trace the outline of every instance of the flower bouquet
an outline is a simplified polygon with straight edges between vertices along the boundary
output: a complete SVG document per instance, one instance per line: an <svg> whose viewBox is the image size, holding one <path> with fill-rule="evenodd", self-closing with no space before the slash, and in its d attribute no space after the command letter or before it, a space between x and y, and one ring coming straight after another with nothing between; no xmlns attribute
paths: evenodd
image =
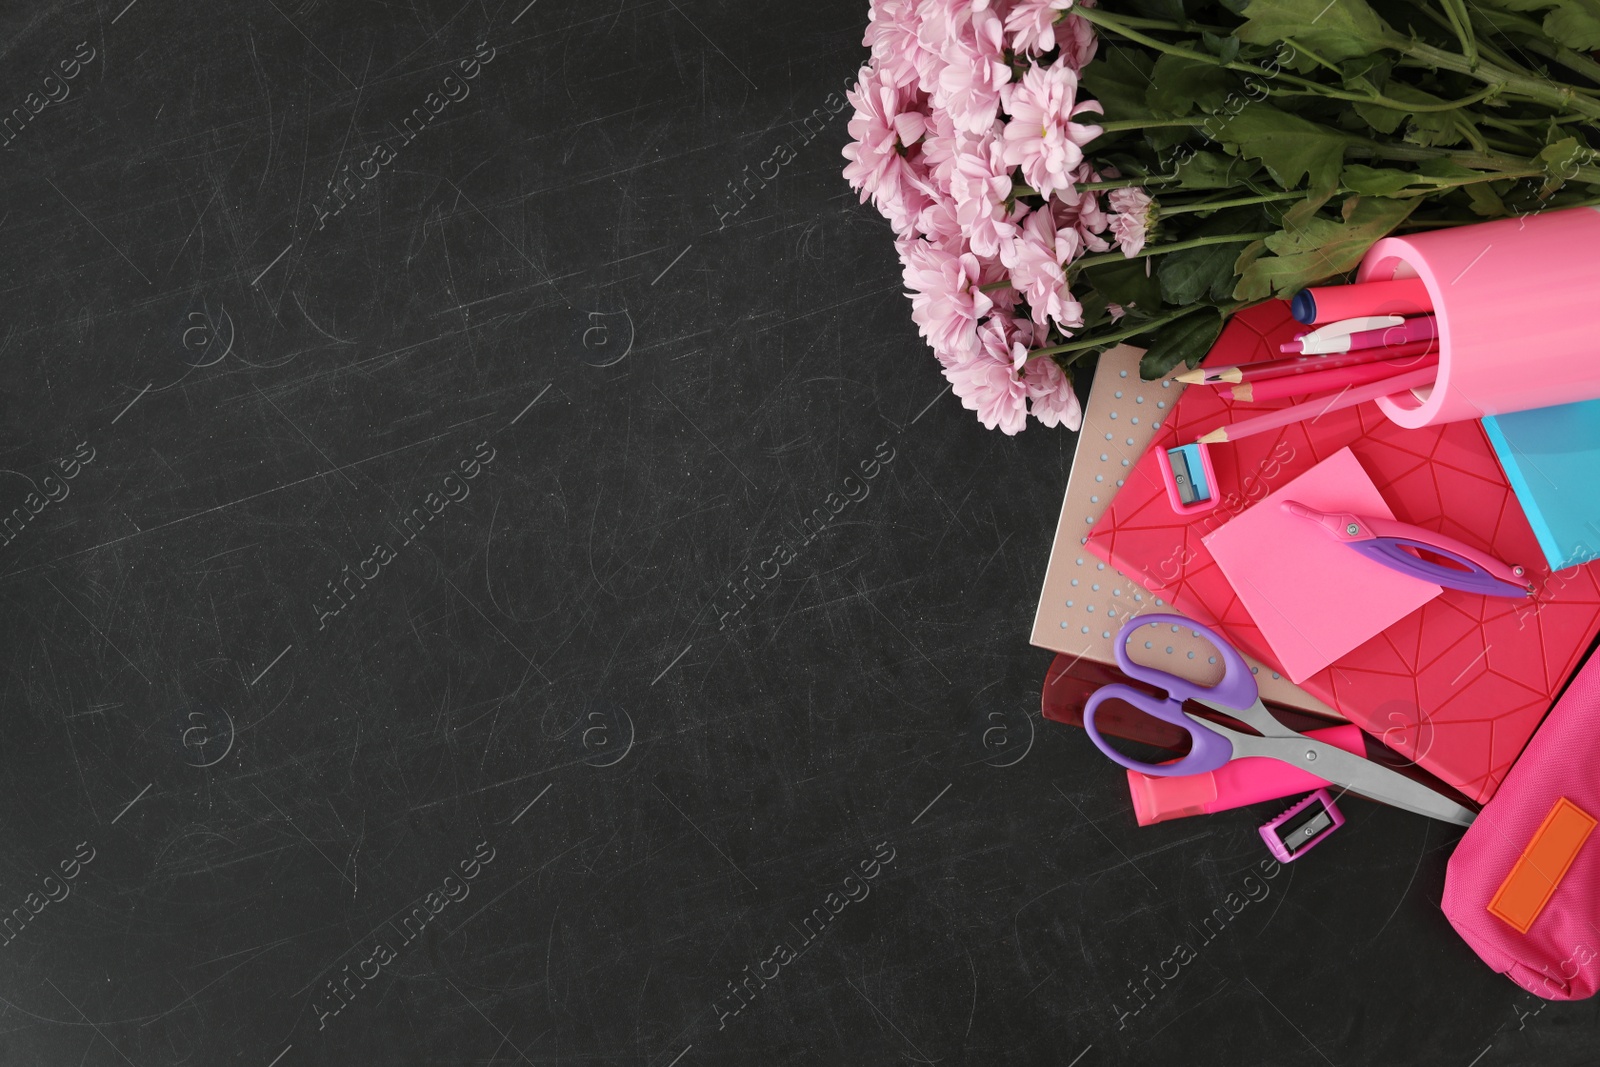
<svg viewBox="0 0 1600 1067"><path fill-rule="evenodd" d="M1082 416L1071 384L1077 364L1122 341L1146 348L1141 372L1150 379L1204 356L1232 311L1350 273L1373 242L1389 233L1458 225L1550 208L1600 203L1600 171L1593 146L1600 107L1600 6L1589 0L1130 0L1102 6L1075 0L872 0L864 43L872 53L853 91L844 177L887 218L894 231L915 321L956 393L987 427L1017 434L1028 418L1077 430Z"/></svg>

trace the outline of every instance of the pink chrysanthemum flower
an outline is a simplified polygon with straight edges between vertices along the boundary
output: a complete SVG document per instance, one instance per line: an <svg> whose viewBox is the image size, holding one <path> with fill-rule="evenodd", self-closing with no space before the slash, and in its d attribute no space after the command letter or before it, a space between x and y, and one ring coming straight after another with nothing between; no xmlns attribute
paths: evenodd
<svg viewBox="0 0 1600 1067"><path fill-rule="evenodd" d="M1099 199L1100 195L1090 190L1076 191L1071 184L1049 203L1059 231L1075 230L1083 246L1072 254L1072 260L1084 252L1103 252L1109 250L1110 244L1099 235L1109 227L1110 217L1104 212ZM1102 178L1086 160L1072 171L1070 176L1073 183L1084 184L1099 182ZM1062 261L1070 264L1070 258Z"/></svg>
<svg viewBox="0 0 1600 1067"><path fill-rule="evenodd" d="M1001 257L1009 269L1012 286L1027 299L1035 324L1043 329L1051 319L1066 333L1068 329L1082 326L1082 306L1068 293L1063 264L1076 258L1081 244L1079 236L1074 229L1058 230L1051 212L1041 209L1028 215L1022 222L1018 236L1003 247Z"/></svg>
<svg viewBox="0 0 1600 1067"><path fill-rule="evenodd" d="M903 265L903 277L911 298L913 320L940 360L948 365L962 363L974 357L979 347L976 323L994 307L988 295L979 290L981 270L978 258L970 253L935 248L924 240L903 240L896 243Z"/></svg>
<svg viewBox="0 0 1600 1067"><path fill-rule="evenodd" d="M1022 375L1029 402L1030 413L1043 424L1050 427L1064 425L1075 432L1081 428L1082 416L1081 406L1072 387L1072 382L1051 357L1041 356L1028 361Z"/></svg>
<svg viewBox="0 0 1600 1067"><path fill-rule="evenodd" d="M1028 392L1019 372L1027 353L1026 345L1010 336L1003 319L997 316L986 321L977 329L978 351L973 358L959 365L945 367L945 375L965 407L977 413L981 423L988 429L998 428L1008 435L1014 435L1025 428Z"/></svg>
<svg viewBox="0 0 1600 1067"><path fill-rule="evenodd" d="M1001 101L1001 90L1010 82L1012 71L1004 56L1004 25L994 12L986 10L969 10L951 20L951 31L945 39L943 53L946 64L940 72L937 90L932 94L936 107L948 109L957 128L976 134L986 131L995 123Z"/></svg>
<svg viewBox="0 0 1600 1067"><path fill-rule="evenodd" d="M999 285L985 294L990 300L994 314L1007 316L1008 328L1014 331L1026 327L1029 336L1023 338L1025 342L1031 339L1032 326L1027 319L1013 318L1021 295L1009 285ZM1008 270L998 257L981 260L978 283L981 287L1009 281Z"/></svg>
<svg viewBox="0 0 1600 1067"><path fill-rule="evenodd" d="M1130 257L1136 255L1144 246L1149 229L1155 218L1152 198L1142 189L1131 187L1112 189L1107 195L1109 203L1115 213L1110 221L1109 227L1124 255Z"/></svg>
<svg viewBox="0 0 1600 1067"><path fill-rule="evenodd" d="M946 196L950 195L957 153L962 143L972 136L957 129L947 112L942 109L933 109L927 118L923 140L919 143L921 165L928 182L939 192Z"/></svg>
<svg viewBox="0 0 1600 1067"><path fill-rule="evenodd" d="M912 230L924 237L937 248L961 251L962 233L954 202L946 196L932 196L912 221Z"/></svg>
<svg viewBox="0 0 1600 1067"><path fill-rule="evenodd" d="M1011 196L1013 185L1011 169L1005 162L1003 146L997 138L990 136L964 139L956 153L950 187L956 206L957 218L973 252L984 258L997 256L1003 244L1015 236L1018 227L1010 219L1006 202Z"/></svg>
<svg viewBox="0 0 1600 1067"><path fill-rule="evenodd" d="M1071 15L1056 25L1055 36L1061 60L1073 69L1080 71L1090 63L1097 53L1098 39L1093 26L1089 21L1076 15ZM1084 7L1096 6L1089 0L1080 0L1079 6Z"/></svg>
<svg viewBox="0 0 1600 1067"><path fill-rule="evenodd" d="M891 84L900 87L915 85L918 79L917 63L922 47L918 38L921 16L917 0L871 0L869 7L869 24L863 39L863 45L871 50L874 65Z"/></svg>
<svg viewBox="0 0 1600 1067"><path fill-rule="evenodd" d="M1075 0L1018 0L1006 17L1004 27L1012 36L1012 49L1018 53L1029 52L1040 54L1048 52L1056 47L1057 39L1056 21L1061 12L1071 7Z"/></svg>
<svg viewBox="0 0 1600 1067"><path fill-rule="evenodd" d="M1005 162L1022 168L1024 179L1038 192L1047 197L1062 189L1071 189L1073 171L1084 159L1082 148L1102 133L1099 126L1078 124L1072 120L1085 111L1101 112L1100 103L1092 100L1077 102L1078 75L1068 66L1060 61L1048 68L1031 68L1019 82L1005 86L1001 94L1011 117L1005 128Z"/></svg>
<svg viewBox="0 0 1600 1067"><path fill-rule="evenodd" d="M843 171L845 179L861 193L862 202L875 195L883 184L899 184L908 165L901 149L917 142L923 135L928 119L916 108L915 92L898 86L882 72L869 65L861 69L857 86L847 92L847 98L856 110L848 125L848 131L853 140L841 152L850 162Z"/></svg>
<svg viewBox="0 0 1600 1067"><path fill-rule="evenodd" d="M946 48L957 31L960 20L964 17L966 5L960 0L923 0L918 4L920 17L917 29L918 48L912 58L913 65L917 72L919 89L931 96L938 92L941 74L947 63Z"/></svg>

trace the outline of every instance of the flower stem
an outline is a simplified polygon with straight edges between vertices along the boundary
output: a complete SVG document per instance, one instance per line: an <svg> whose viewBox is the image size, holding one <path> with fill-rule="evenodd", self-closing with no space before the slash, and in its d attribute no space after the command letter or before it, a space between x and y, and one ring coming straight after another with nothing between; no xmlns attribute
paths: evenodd
<svg viewBox="0 0 1600 1067"><path fill-rule="evenodd" d="M984 293L1011 288L1012 284L1007 278L997 281L985 284L979 287L979 291Z"/></svg>
<svg viewBox="0 0 1600 1067"><path fill-rule="evenodd" d="M1201 125L1207 120L1204 116L1171 119L1139 118L1114 120L1097 124L1103 133L1109 133L1133 130L1176 127L1189 127Z"/></svg>
<svg viewBox="0 0 1600 1067"><path fill-rule="evenodd" d="M1302 199L1305 195L1304 191L1290 191L1276 194L1267 194L1216 201L1200 201L1170 206L1163 202L1158 201L1158 216L1162 217L1183 213L1257 204L1289 199Z"/></svg>
<svg viewBox="0 0 1600 1067"><path fill-rule="evenodd" d="M1593 81L1600 82L1600 64L1593 59L1568 47L1558 45L1536 32L1522 38L1522 46L1535 53L1561 64ZM1535 32L1539 27L1534 24Z"/></svg>
<svg viewBox="0 0 1600 1067"><path fill-rule="evenodd" d="M1377 105L1404 111L1448 111L1470 104L1507 89L1528 95L1521 87L1531 86L1540 90L1540 95L1529 97L1546 102L1560 96L1533 80L1492 67L1497 77L1489 77L1477 69L1464 67L1461 57L1418 43L1414 46L1454 59L1455 65L1448 68L1489 83L1489 90L1461 100L1434 105L1414 105L1394 100L1377 93L1357 93L1336 89L1324 84L1281 71L1271 74L1262 68L1239 62L1224 62L1219 57L1149 37L1128 28L1132 21L1119 15L1109 15L1103 9L1074 7L1074 13L1100 27L1161 52L1208 63L1235 72L1278 79L1325 98ZM1395 41L1411 46L1411 42L1395 36L1388 46L1404 52ZM1596 104L1595 116L1600 118L1600 104ZM1275 96L1283 91L1268 89Z"/></svg>
<svg viewBox="0 0 1600 1067"><path fill-rule="evenodd" d="M1209 245L1232 243L1245 243L1274 235L1278 231L1267 231L1254 233L1214 235L1147 247L1128 257L1120 252L1108 252L1084 257L1068 265L1080 271L1106 263L1142 258Z"/></svg>
<svg viewBox="0 0 1600 1067"><path fill-rule="evenodd" d="M1348 93L1323 87L1315 90L1291 89L1268 89L1269 94L1275 97L1323 97L1361 103L1367 103L1409 113L1425 113L1453 111L1476 104L1502 91L1500 86L1492 85L1480 92L1457 100L1433 104L1411 103L1390 98L1380 94L1366 94Z"/></svg>
<svg viewBox="0 0 1600 1067"><path fill-rule="evenodd" d="M1462 56L1420 41L1392 34L1384 42L1386 47L1427 65L1459 73L1545 105L1559 111L1576 111L1590 118L1600 118L1600 102L1580 94L1575 88L1514 73L1480 60L1471 64Z"/></svg>
<svg viewBox="0 0 1600 1067"><path fill-rule="evenodd" d="M1463 166L1477 170L1491 172L1489 176L1495 178L1523 176L1531 171L1540 173L1544 170L1529 160L1494 154L1476 153L1414 145L1357 140L1349 146L1353 154L1392 160L1418 162L1430 159L1444 158ZM1564 176L1569 180L1580 180L1587 184L1600 184L1600 167L1579 164Z"/></svg>
<svg viewBox="0 0 1600 1067"><path fill-rule="evenodd" d="M1463 0L1440 0L1440 4L1461 45L1463 57L1469 66L1474 67L1478 64L1478 53L1476 41L1471 25L1470 16Z"/></svg>
<svg viewBox="0 0 1600 1067"><path fill-rule="evenodd" d="M1183 181L1180 176L1150 175L1145 177L1134 177L1102 181L1074 183L1073 188L1079 192L1106 191L1119 188L1145 187L1157 183L1164 184Z"/></svg>
<svg viewBox="0 0 1600 1067"><path fill-rule="evenodd" d="M1095 338L1078 340L1059 345L1036 349L1029 352L1026 361L1031 361L1035 358L1054 355L1112 344L1166 325L1196 311L1195 307L1188 307L1165 317L1147 321L1128 328Z"/></svg>
<svg viewBox="0 0 1600 1067"><path fill-rule="evenodd" d="M1203 31L1225 36L1232 32L1229 28L1186 21L1180 22L1176 21L1119 15L1117 20L1124 25L1142 28L1169 30L1175 32L1188 32ZM1072 14L1083 15L1084 11L1076 6L1071 9L1063 10L1055 20L1058 24Z"/></svg>
<svg viewBox="0 0 1600 1067"><path fill-rule="evenodd" d="M1474 20L1488 33L1504 35L1513 48L1522 48L1556 62L1600 85L1600 64L1590 57L1546 38L1539 22L1525 15L1497 9L1492 17L1479 9ZM1502 59L1497 59L1504 66L1510 66Z"/></svg>

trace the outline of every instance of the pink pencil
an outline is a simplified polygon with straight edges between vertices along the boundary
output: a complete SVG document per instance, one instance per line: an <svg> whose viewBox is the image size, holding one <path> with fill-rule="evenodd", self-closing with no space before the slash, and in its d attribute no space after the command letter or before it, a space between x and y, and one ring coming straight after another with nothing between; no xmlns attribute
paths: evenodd
<svg viewBox="0 0 1600 1067"><path fill-rule="evenodd" d="M1235 386L1231 390L1234 398L1245 401L1263 401L1330 392L1378 381L1407 371L1436 366L1440 353L1434 351L1358 365L1294 375L1281 376Z"/></svg>
<svg viewBox="0 0 1600 1067"><path fill-rule="evenodd" d="M1279 428L1368 401L1432 384L1436 376L1436 367L1426 367L1360 386L1355 386L1329 396L1325 396L1242 420L1206 433L1196 443L1215 443L1224 442Z"/></svg>

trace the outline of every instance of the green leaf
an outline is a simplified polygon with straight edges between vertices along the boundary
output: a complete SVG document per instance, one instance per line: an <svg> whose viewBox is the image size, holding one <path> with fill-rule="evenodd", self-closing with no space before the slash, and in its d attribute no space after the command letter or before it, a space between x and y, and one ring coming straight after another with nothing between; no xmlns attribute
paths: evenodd
<svg viewBox="0 0 1600 1067"><path fill-rule="evenodd" d="M1225 188L1231 188L1240 184L1253 174L1260 170L1260 165L1210 151L1200 151L1195 153L1178 166L1176 172L1181 182L1181 188L1194 191Z"/></svg>
<svg viewBox="0 0 1600 1067"><path fill-rule="evenodd" d="M1086 65L1081 75L1081 86L1104 106L1106 119L1138 118L1146 114L1144 102L1145 93L1151 82L1152 61L1147 52L1118 45L1101 48L1095 62Z"/></svg>
<svg viewBox="0 0 1600 1067"><path fill-rule="evenodd" d="M1091 290L1082 293L1078 298L1082 313L1083 327L1077 333L1082 334L1091 334L1109 318L1106 299L1103 295Z"/></svg>
<svg viewBox="0 0 1600 1067"><path fill-rule="evenodd" d="M1571 176L1569 170L1585 158L1585 149L1581 148L1578 139L1570 136L1549 144L1534 157L1543 167L1546 173L1552 177L1565 180Z"/></svg>
<svg viewBox="0 0 1600 1067"><path fill-rule="evenodd" d="M1280 221L1285 229L1298 229L1308 224L1332 197L1332 192L1310 193L1281 214Z"/></svg>
<svg viewBox="0 0 1600 1067"><path fill-rule="evenodd" d="M1302 178L1312 190L1331 190L1337 187L1345 148L1350 139L1347 135L1287 113L1264 103L1257 103L1242 110L1221 126L1216 138L1247 157L1262 160L1274 180L1287 192L1301 188Z"/></svg>
<svg viewBox="0 0 1600 1067"><path fill-rule="evenodd" d="M1187 21L1189 17L1185 11L1182 0L1122 0L1119 6L1141 16L1177 22Z"/></svg>
<svg viewBox="0 0 1600 1067"><path fill-rule="evenodd" d="M1557 0L1481 0L1487 6L1508 11L1524 12L1542 10L1552 6Z"/></svg>
<svg viewBox="0 0 1600 1067"><path fill-rule="evenodd" d="M1470 201L1472 211L1478 215L1492 218L1505 216L1509 213L1503 201L1493 191L1488 182L1480 182L1464 186L1463 188Z"/></svg>
<svg viewBox="0 0 1600 1067"><path fill-rule="evenodd" d="M1244 270L1234 294L1238 300L1262 299L1258 294L1271 293L1283 296L1353 269L1373 243L1390 232L1417 207L1422 198L1399 200L1377 197L1360 197L1350 210L1348 220L1341 222L1319 215L1300 225L1291 227L1265 239L1266 248L1275 255L1258 258Z"/></svg>
<svg viewBox="0 0 1600 1067"><path fill-rule="evenodd" d="M1234 62L1237 57L1242 43L1234 35L1220 36L1207 31L1202 33L1202 39L1208 51L1215 55L1224 63Z"/></svg>
<svg viewBox="0 0 1600 1067"><path fill-rule="evenodd" d="M1458 144L1465 140L1465 136L1459 126L1454 112L1420 112L1412 115L1403 139L1407 142L1427 146L1450 146Z"/></svg>
<svg viewBox="0 0 1600 1067"><path fill-rule="evenodd" d="M1247 245L1239 254L1233 266L1233 271L1237 281L1231 294L1234 299L1254 303L1267 299L1272 295L1270 283L1266 278L1259 276L1249 268L1267 253L1266 243L1264 239L1258 239ZM1223 296L1231 295L1224 292Z"/></svg>
<svg viewBox="0 0 1600 1067"><path fill-rule="evenodd" d="M1197 107L1204 113L1211 113L1222 107L1237 84L1236 76L1214 63L1171 54L1163 54L1155 61L1151 81L1146 88L1145 103L1150 112L1165 117L1181 117L1193 113Z"/></svg>
<svg viewBox="0 0 1600 1067"><path fill-rule="evenodd" d="M1149 335L1147 340L1134 340L1136 344L1142 343L1147 350L1140 363L1140 376L1146 380L1160 379L1180 363L1193 367L1213 347L1225 321L1218 308L1205 307L1164 326Z"/></svg>
<svg viewBox="0 0 1600 1067"><path fill-rule="evenodd" d="M1381 91L1388 82L1393 66L1393 58L1387 54L1373 53L1355 57L1339 64L1343 77L1342 87L1349 91Z"/></svg>
<svg viewBox="0 0 1600 1067"><path fill-rule="evenodd" d="M1456 111L1418 111L1406 108L1405 104L1436 105L1447 103L1442 98L1402 82L1396 81L1387 83L1381 90L1384 95L1402 106L1392 107L1365 102L1353 104L1353 110L1379 133L1393 133L1405 119L1410 118L1404 137L1407 142L1425 145L1454 145L1465 139L1456 121Z"/></svg>
<svg viewBox="0 0 1600 1067"><path fill-rule="evenodd" d="M1352 110L1364 120L1375 131L1385 134L1392 134L1405 122L1408 112L1368 102L1352 103Z"/></svg>
<svg viewBox="0 0 1600 1067"><path fill-rule="evenodd" d="M1156 310L1161 305L1161 288L1153 273L1146 274L1153 266L1151 259L1147 257L1106 263L1085 269L1080 276L1108 300L1126 307L1136 307L1147 313Z"/></svg>
<svg viewBox="0 0 1600 1067"><path fill-rule="evenodd" d="M1235 32L1242 41L1261 44L1274 43L1292 37L1334 63L1383 49L1392 31L1364 0L1252 0L1244 12L1246 20Z"/></svg>
<svg viewBox="0 0 1600 1067"><path fill-rule="evenodd" d="M1237 244L1214 244L1176 251L1160 256L1156 272L1162 297L1167 304L1181 307L1198 301L1215 287L1220 277L1233 281L1233 262L1237 257Z"/></svg>
<svg viewBox="0 0 1600 1067"><path fill-rule="evenodd" d="M1401 190L1411 187L1413 181L1411 172L1385 167L1381 168L1358 164L1351 164L1343 168L1341 184L1356 194L1372 196L1392 196Z"/></svg>
<svg viewBox="0 0 1600 1067"><path fill-rule="evenodd" d="M1555 41L1575 50L1594 50L1600 47L1600 4L1592 0L1562 0L1546 17L1543 24L1545 32Z"/></svg>
<svg viewBox="0 0 1600 1067"><path fill-rule="evenodd" d="M1191 129L1172 127L1157 127L1143 131L1144 140L1158 155L1165 152L1173 147L1190 139L1194 135Z"/></svg>
<svg viewBox="0 0 1600 1067"><path fill-rule="evenodd" d="M1476 178L1488 173L1463 166L1449 159L1441 157L1423 161L1416 166L1417 172L1428 177L1444 179L1463 179Z"/></svg>

